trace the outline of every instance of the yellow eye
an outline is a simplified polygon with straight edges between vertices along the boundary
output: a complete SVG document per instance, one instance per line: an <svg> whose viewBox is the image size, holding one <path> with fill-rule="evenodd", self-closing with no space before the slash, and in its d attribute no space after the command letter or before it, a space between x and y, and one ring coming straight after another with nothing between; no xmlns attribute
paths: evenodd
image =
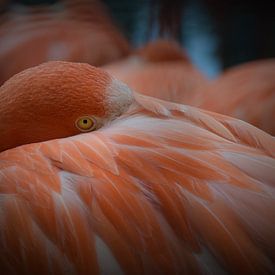
<svg viewBox="0 0 275 275"><path fill-rule="evenodd" d="M96 127L96 120L93 118L88 116L84 116L77 119L75 124L78 129L83 132L88 132L94 130Z"/></svg>

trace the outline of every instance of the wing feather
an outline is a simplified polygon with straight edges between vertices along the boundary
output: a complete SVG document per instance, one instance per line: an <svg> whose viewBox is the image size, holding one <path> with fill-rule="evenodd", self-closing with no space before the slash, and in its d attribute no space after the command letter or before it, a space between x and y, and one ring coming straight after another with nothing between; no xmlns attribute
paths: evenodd
<svg viewBox="0 0 275 275"><path fill-rule="evenodd" d="M115 268L129 274L201 274L206 267L209 272L214 272L218 268L236 274L252 273L265 274L274 272L275 238L275 217L274 160L271 155L274 145L274 138L251 126L237 126L239 121L211 113L202 114L200 110L184 106L159 101L151 113L148 106L135 105L129 112L97 131L68 138L23 146L0 153L0 164L0 243L4 248L0 261L1 267L8 274L23 269L25 273L36 272L39 267L44 268L42 274L88 274L98 274L104 269L102 259L108 259L117 264ZM213 265L206 266L210 257ZM254 142L250 137L256 132Z"/></svg>

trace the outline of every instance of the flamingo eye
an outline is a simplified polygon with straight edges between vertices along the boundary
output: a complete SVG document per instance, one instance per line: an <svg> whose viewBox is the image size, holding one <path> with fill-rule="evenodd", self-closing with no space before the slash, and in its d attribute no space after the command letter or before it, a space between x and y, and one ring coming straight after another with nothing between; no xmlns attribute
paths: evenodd
<svg viewBox="0 0 275 275"><path fill-rule="evenodd" d="M84 116L79 118L78 118L75 123L76 127L82 132L87 132L95 130L96 126L96 122L95 118L88 116Z"/></svg>

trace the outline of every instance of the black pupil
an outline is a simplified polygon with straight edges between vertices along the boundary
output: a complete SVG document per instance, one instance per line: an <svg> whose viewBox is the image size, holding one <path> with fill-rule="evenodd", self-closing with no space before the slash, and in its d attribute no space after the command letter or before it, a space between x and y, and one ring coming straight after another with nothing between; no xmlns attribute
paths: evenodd
<svg viewBox="0 0 275 275"><path fill-rule="evenodd" d="M83 122L85 124L87 124L88 120L87 122L87 119L84 119Z"/></svg>

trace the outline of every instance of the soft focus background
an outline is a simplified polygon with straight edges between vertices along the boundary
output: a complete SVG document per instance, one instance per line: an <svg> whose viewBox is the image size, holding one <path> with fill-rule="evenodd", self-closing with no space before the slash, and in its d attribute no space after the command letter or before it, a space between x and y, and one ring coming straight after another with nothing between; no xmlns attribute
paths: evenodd
<svg viewBox="0 0 275 275"><path fill-rule="evenodd" d="M178 0L174 1L164 0L160 1L156 0L130 0L103 0L117 24L124 34L129 40L133 46L139 46L150 40L160 37L172 37L178 40L187 51L193 62L205 73L210 77L214 77L222 70L231 66L248 61L271 57L275 57L275 1L238 1L230 0L226 1L216 0ZM13 0L7 1L1 0L1 13L2 17L10 10L24 11L24 6L33 6L58 4L58 0ZM0 41L1 44L6 41Z"/></svg>

